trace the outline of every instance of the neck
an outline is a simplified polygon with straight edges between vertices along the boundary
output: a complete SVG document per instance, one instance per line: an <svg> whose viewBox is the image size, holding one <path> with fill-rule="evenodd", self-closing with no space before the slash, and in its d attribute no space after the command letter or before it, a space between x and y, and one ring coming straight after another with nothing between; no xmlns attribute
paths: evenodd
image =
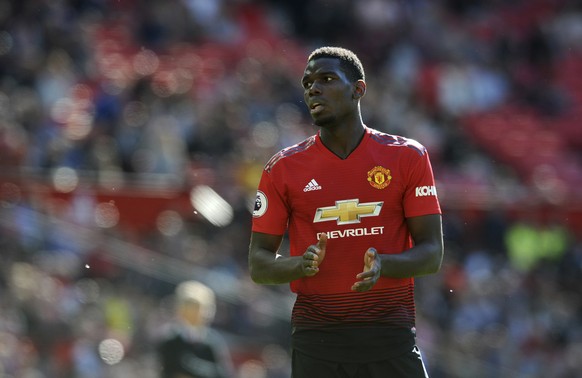
<svg viewBox="0 0 582 378"><path fill-rule="evenodd" d="M320 131L321 142L332 152L339 157L343 159L347 158L355 149L359 144L365 133L365 127L361 121L349 127L322 127Z"/></svg>

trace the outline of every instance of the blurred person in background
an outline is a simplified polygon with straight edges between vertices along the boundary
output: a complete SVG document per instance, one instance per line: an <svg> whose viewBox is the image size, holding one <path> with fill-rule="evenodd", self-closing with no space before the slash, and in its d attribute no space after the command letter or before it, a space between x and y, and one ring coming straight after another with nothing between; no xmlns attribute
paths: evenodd
<svg viewBox="0 0 582 378"><path fill-rule="evenodd" d="M441 214L431 165L426 148L413 140L380 132L365 125L361 118L360 101L366 92L365 72L359 59L352 51L339 47L321 47L309 55L302 81L305 103L319 132L300 143L279 151L265 166L256 197L249 254L249 266L252 279L259 284L290 284L297 297L292 313L292 375L297 378L356 377L428 377L415 337L414 277L438 272L443 258L443 240ZM287 256L280 249L286 231L289 235L290 249Z"/></svg>
<svg viewBox="0 0 582 378"><path fill-rule="evenodd" d="M215 294L211 288L197 281L187 281L178 285L175 291L176 314L175 322L169 325L164 337L158 345L158 354L161 367L160 378L229 378L235 376L229 349L222 335L211 327L211 323L214 319L216 308Z"/></svg>

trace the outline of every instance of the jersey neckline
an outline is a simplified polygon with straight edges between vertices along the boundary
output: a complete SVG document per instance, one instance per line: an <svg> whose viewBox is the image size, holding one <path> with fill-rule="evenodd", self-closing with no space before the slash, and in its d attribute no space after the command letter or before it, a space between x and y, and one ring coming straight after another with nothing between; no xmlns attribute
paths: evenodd
<svg viewBox="0 0 582 378"><path fill-rule="evenodd" d="M318 131L316 135L316 145L323 153L326 157L335 160L345 161L346 160L352 159L358 155L361 150L365 149L365 146L370 138L371 130L364 124L364 134L361 139L359 143L349 155L344 158L342 158L337 155L325 146L321 139L321 131Z"/></svg>

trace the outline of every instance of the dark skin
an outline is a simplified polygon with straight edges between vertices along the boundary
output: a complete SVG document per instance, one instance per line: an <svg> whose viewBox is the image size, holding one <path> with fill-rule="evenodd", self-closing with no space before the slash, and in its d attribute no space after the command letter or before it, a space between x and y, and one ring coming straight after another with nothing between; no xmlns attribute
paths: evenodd
<svg viewBox="0 0 582 378"><path fill-rule="evenodd" d="M326 147L340 158L345 159L358 145L365 132L360 109L360 100L366 93L366 84L363 80L351 81L341 67L338 59L330 58L319 58L309 62L304 72L302 83L304 90L304 98L315 124L321 128L320 133L321 140ZM407 225L415 246L401 254L379 254L375 248L382 250L382 246L371 247L362 252L363 269L355 278L351 290L361 292L370 290L376 283L380 277L402 278L420 276L435 273L440 269L443 256L443 244L442 221L440 214L406 218ZM321 234L317 243L312 245L300 256L281 256L278 252L284 236L252 232L249 250L249 269L253 281L260 284L284 284L300 278L314 276L319 272L319 266L325 257L327 240L325 234Z"/></svg>

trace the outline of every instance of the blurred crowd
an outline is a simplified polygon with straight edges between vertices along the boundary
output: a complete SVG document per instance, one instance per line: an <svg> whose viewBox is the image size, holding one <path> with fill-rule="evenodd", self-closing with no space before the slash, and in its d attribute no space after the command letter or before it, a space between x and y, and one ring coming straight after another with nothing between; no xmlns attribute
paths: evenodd
<svg viewBox="0 0 582 378"><path fill-rule="evenodd" d="M163 325L170 321L173 288L182 280L198 279L217 291L216 328L225 334L239 378L280 378L288 376L289 315L292 298L286 287L257 287L248 278L246 262L252 203L263 164L281 148L300 141L315 132L302 101L300 79L309 51L322 45L340 45L356 51L366 68L368 92L362 104L365 123L376 129L416 139L429 149L443 204L446 252L441 274L417 279L419 340L432 378L464 377L575 378L582 369L582 239L572 216L582 213L581 199L564 204L533 197L535 183L489 153L464 130L463 117L486 114L509 104L529 109L542 119L558 119L576 106L576 99L553 80L563 58L582 53L582 3L570 0L407 0L214 0L17 0L0 2L0 313L0 377L157 377L155 345ZM582 158L574 149L573 160Z"/></svg>

